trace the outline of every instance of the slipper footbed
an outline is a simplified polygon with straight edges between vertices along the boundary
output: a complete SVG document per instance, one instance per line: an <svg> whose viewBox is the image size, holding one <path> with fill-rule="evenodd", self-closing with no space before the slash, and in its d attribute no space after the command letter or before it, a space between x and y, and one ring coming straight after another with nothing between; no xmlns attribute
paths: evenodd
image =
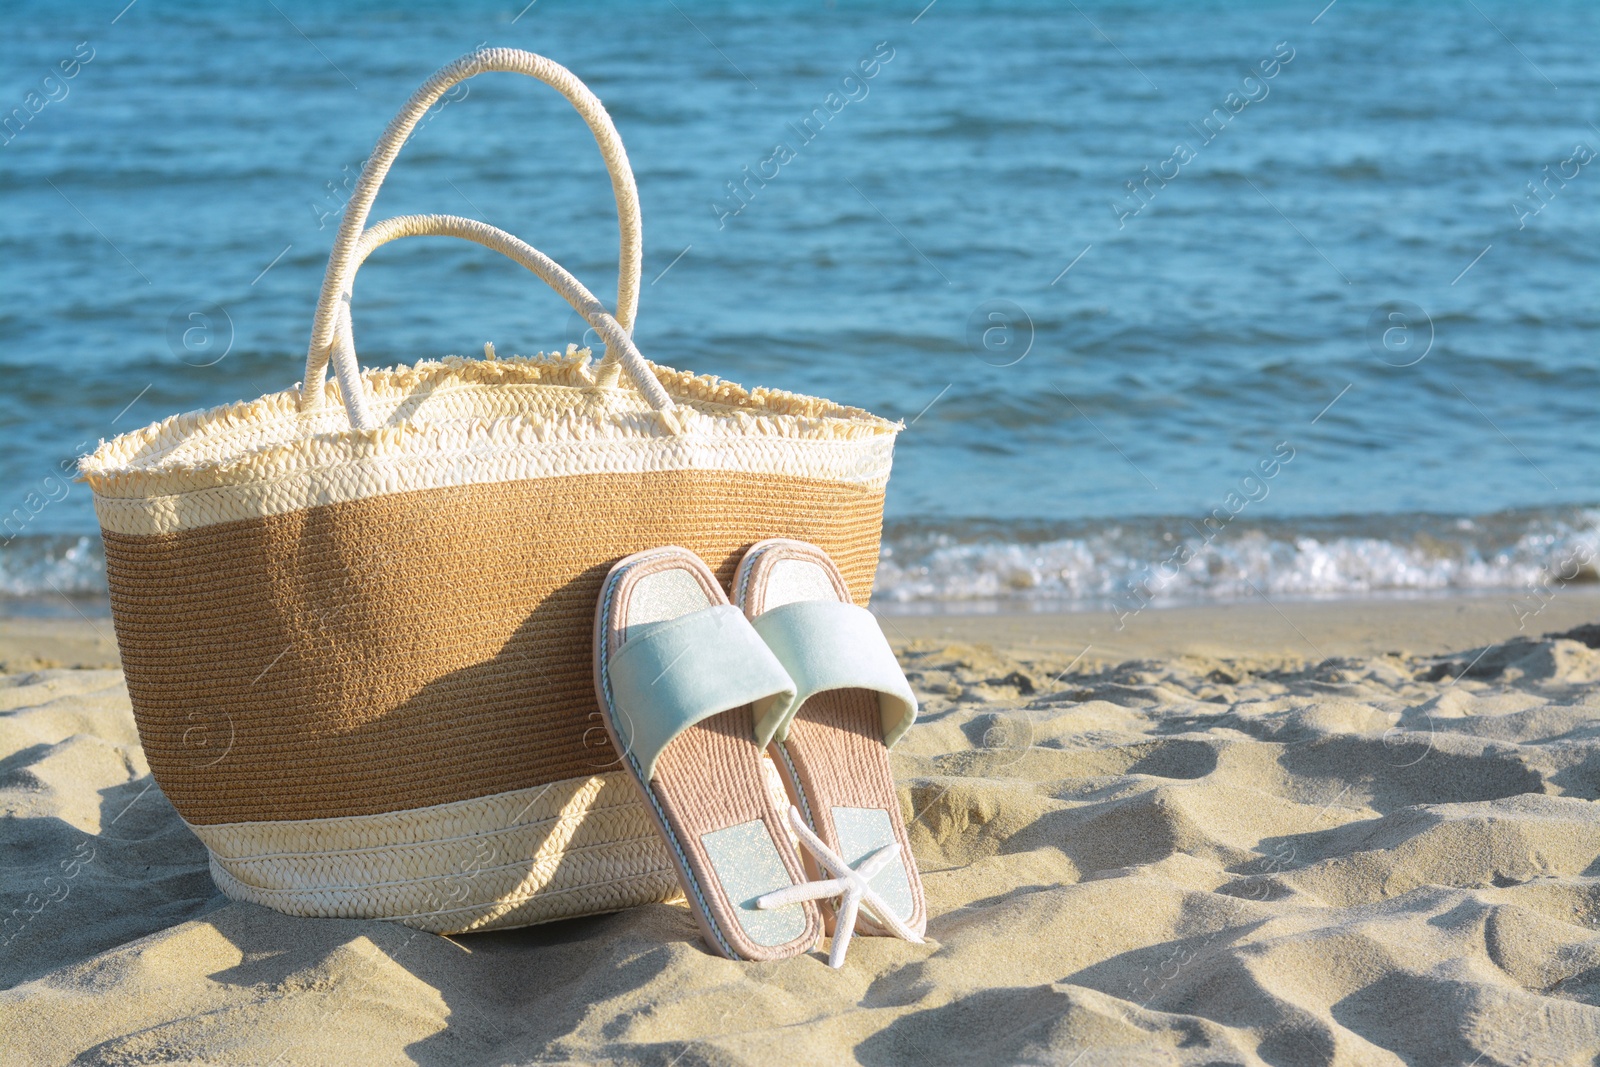
<svg viewBox="0 0 1600 1067"><path fill-rule="evenodd" d="M774 741L775 760L791 796L823 842L849 862L857 862L863 853L891 838L900 845L900 861L879 874L873 883L907 926L920 935L926 928L925 893L912 854L884 737L878 694L860 688L821 692L807 699L790 721L786 741ZM741 565L736 586L748 615L759 615L769 607L797 599L815 599L831 590L835 598L847 604L853 601L840 573L823 551L806 543L782 540L754 545ZM888 934L863 910L856 921L858 933ZM821 876L811 856L802 856L811 877Z"/></svg>
<svg viewBox="0 0 1600 1067"><path fill-rule="evenodd" d="M899 843L901 862L889 866L873 883L913 932L924 933L926 922L925 894L914 862L886 747L883 743L882 718L876 694L861 690L839 690L817 694L806 701L790 723L787 742L779 742L779 767L806 802L801 808L824 843L851 863L859 862L863 849L846 840L840 821L859 822L863 814L882 811L888 824L871 837L877 842L885 829ZM871 934L888 933L863 911L857 921L857 932Z"/></svg>
<svg viewBox="0 0 1600 1067"><path fill-rule="evenodd" d="M810 903L773 913L753 910L753 892L731 895L728 882L738 888L766 871L767 883L758 888L763 892L805 880L805 871L792 847L780 813L768 789L761 751L755 741L753 710L748 705L713 715L685 729L660 752L649 784L639 780L640 766L625 759L670 848L690 907L708 944L720 953L747 960L776 960L808 951L821 936L821 913ZM659 613L646 606L653 600L650 577L676 568L694 573L707 607L727 600L706 566L695 557L662 550L621 561L607 580L596 625L597 681L603 682L601 656L612 656L626 639L634 596L653 622ZM609 710L604 717L618 751L624 751ZM681 587L672 594L685 609ZM676 585L682 587L681 575L672 575Z"/></svg>

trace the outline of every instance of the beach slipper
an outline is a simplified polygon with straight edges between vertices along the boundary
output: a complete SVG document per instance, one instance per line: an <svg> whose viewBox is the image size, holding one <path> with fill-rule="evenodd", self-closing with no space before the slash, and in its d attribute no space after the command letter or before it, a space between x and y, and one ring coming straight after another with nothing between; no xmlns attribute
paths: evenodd
<svg viewBox="0 0 1600 1067"><path fill-rule="evenodd" d="M763 748L754 724L773 706L787 706L795 691L788 675L700 558L682 547L664 547L631 555L613 566L602 587L595 622L595 672L597 693L608 733L639 786L673 858L683 890L709 946L732 960L776 960L806 952L819 942L823 925L816 904L803 901L777 908L756 908L756 899L805 881L805 871L789 840L783 816L766 784Z"/></svg>
<svg viewBox="0 0 1600 1067"><path fill-rule="evenodd" d="M851 933L900 936L917 942L926 928L926 906L922 884L914 862L889 762L889 749L916 718L916 699L873 615L853 602L839 570L819 547L800 541L773 538L751 546L738 568L734 599L795 683L796 695L787 707L772 707L757 732L770 738L774 759L797 810L809 869L817 879L838 878L840 861L858 873L873 872L858 916L851 897L837 911L833 934L838 950ZM797 891L772 898L778 903L802 895Z"/></svg>

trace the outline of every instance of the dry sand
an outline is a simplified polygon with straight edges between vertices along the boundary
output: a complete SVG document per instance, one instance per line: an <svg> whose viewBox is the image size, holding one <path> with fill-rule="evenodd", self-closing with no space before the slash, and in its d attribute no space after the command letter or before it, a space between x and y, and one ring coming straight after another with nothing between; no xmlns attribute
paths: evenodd
<svg viewBox="0 0 1600 1067"><path fill-rule="evenodd" d="M209 882L203 850L151 783L116 669L33 669L36 665L115 663L89 622L0 624L0 915L0 1062L307 1064L315 1063L962 1064L1595 1064L1600 1050L1600 811L1600 628L1557 639L1520 636L1504 599L1190 609L1145 613L1118 634L1103 616L890 619L885 623L926 706L895 758L932 914L926 946L860 937L843 972L829 971L819 953L778 964L735 964L707 954L682 906L664 905L516 931L444 938L380 922L296 919L222 898ZM1600 598L1564 591L1528 632L1567 631L1600 617Z"/></svg>

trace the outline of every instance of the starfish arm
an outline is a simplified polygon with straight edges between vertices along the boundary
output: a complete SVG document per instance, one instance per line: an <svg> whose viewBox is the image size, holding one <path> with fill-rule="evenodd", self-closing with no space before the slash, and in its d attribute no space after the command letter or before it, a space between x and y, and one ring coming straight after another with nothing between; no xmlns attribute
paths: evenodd
<svg viewBox="0 0 1600 1067"><path fill-rule="evenodd" d="M870 889L865 889L863 902L868 910L879 923L888 928L897 936L911 943L922 944L924 940L907 926L882 899L877 893Z"/></svg>
<svg viewBox="0 0 1600 1067"><path fill-rule="evenodd" d="M859 902L859 891L854 889L845 894L836 918L835 929L829 957L829 966L839 970L843 965L855 923Z"/></svg>
<svg viewBox="0 0 1600 1067"><path fill-rule="evenodd" d="M756 908L764 910L769 910L788 906L806 901L825 899L837 896L846 891L846 885L838 879L829 879L796 884L761 896L756 901Z"/></svg>
<svg viewBox="0 0 1600 1067"><path fill-rule="evenodd" d="M797 833L811 835L810 828L803 814L796 805L791 804L787 814L788 820Z"/></svg>
<svg viewBox="0 0 1600 1067"><path fill-rule="evenodd" d="M856 873L865 881L869 882L894 859L899 855L900 848L898 843L893 841L865 856L855 868Z"/></svg>
<svg viewBox="0 0 1600 1067"><path fill-rule="evenodd" d="M790 820L801 842L814 856L820 864L836 877L847 878L853 873L850 867L819 838L806 823L798 808L791 806L790 813Z"/></svg>

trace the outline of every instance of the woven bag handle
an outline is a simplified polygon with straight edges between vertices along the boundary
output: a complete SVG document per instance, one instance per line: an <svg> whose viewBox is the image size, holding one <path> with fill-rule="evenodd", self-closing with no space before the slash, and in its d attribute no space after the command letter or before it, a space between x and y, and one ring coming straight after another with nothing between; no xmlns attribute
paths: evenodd
<svg viewBox="0 0 1600 1067"><path fill-rule="evenodd" d="M351 280L369 256L381 245L407 236L449 236L470 240L498 252L526 267L557 291L604 339L610 352L621 353L617 360L656 411L670 411L675 405L636 348L626 330L590 291L558 264L525 242L485 222L449 215L413 215L388 218L363 231L351 258ZM358 429L373 429L377 424L369 412L354 345L350 306L351 291L347 288L338 301L332 362L352 425Z"/></svg>
<svg viewBox="0 0 1600 1067"><path fill-rule="evenodd" d="M596 139L610 175L617 204L620 235L617 321L626 333L631 331L637 309L642 263L642 230L636 185L622 142L601 102L573 73L546 58L520 49L490 48L471 53L440 69L418 89L388 125L366 163L346 207L330 256L313 323L300 402L302 411L320 406L328 361L331 356L340 299L348 295L355 268L354 253L378 190L397 156L419 120L448 89L462 81L487 71L515 72L537 78L561 92L584 119ZM597 384L608 386L616 381L620 354L610 343L597 371Z"/></svg>

